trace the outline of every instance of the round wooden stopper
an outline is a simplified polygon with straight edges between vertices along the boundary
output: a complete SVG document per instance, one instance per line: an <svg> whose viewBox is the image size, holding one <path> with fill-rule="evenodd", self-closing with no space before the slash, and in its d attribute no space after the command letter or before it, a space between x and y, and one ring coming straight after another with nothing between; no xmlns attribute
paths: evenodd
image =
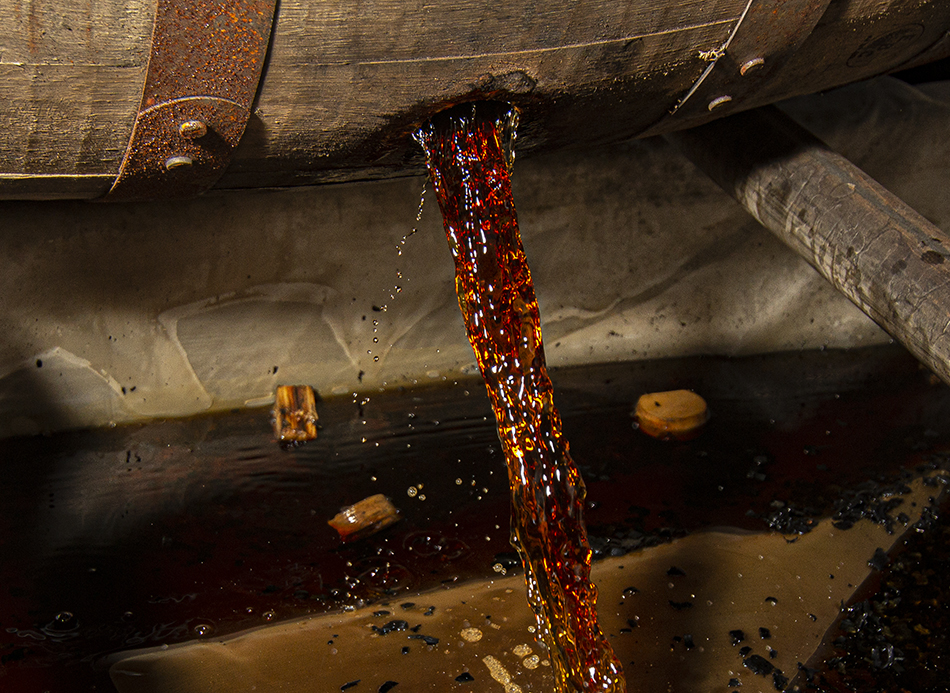
<svg viewBox="0 0 950 693"><path fill-rule="evenodd" d="M695 393L687 390L670 391L644 394L638 400L634 416L638 423L640 430L654 438L663 439L688 440L696 437L709 417L707 405L704 399Z"/></svg>

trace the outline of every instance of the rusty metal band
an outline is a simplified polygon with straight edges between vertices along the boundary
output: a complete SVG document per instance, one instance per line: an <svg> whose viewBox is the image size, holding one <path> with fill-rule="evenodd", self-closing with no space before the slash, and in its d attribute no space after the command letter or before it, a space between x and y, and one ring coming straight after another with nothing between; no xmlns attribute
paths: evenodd
<svg viewBox="0 0 950 693"><path fill-rule="evenodd" d="M276 0L158 0L150 53L142 100L116 181L103 199L111 201L144 200L190 197L209 189L223 174L243 134L260 81L274 17Z"/></svg>
<svg viewBox="0 0 950 693"><path fill-rule="evenodd" d="M685 94L670 114L644 134L650 134L653 129L670 130L673 122L672 129L684 127L740 109L749 96L758 93L774 74L787 63L813 31L830 4L832 0L750 0L729 38L721 48L705 57L711 62L706 70Z"/></svg>

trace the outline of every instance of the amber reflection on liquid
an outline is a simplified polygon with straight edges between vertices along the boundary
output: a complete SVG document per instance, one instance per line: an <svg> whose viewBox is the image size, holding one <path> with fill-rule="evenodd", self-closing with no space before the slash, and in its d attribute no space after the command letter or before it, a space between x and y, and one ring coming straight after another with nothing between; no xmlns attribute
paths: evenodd
<svg viewBox="0 0 950 693"><path fill-rule="evenodd" d="M572 458L553 399L552 385L546 373L537 302L517 223L503 138L513 136L513 114L496 104L465 105L442 114L415 134L425 151L456 268L456 290L467 331L491 400L508 466L512 513L511 538L525 566L528 600L537 617L541 637L548 649L559 691L626 691L621 667L599 627L596 612L596 588L589 579L591 554L582 517L586 489Z"/></svg>

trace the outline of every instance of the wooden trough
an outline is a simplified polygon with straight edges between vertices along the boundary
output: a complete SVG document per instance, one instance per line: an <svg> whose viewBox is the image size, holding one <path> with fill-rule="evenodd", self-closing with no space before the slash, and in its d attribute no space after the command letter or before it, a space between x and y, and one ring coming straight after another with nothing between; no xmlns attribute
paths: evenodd
<svg viewBox="0 0 950 693"><path fill-rule="evenodd" d="M408 134L431 115L451 104L477 99L509 100L523 112L518 152L609 142L690 128L716 118L795 95L813 92L950 55L950 4L934 0L652 0L633 2L511 0L505 3L408 0L347 3L313 0L223 2L218 0L115 0L75 3L52 1L0 5L0 52L0 199L98 198L131 199L194 195L208 189L280 187L399 176L420 171L421 160Z"/></svg>

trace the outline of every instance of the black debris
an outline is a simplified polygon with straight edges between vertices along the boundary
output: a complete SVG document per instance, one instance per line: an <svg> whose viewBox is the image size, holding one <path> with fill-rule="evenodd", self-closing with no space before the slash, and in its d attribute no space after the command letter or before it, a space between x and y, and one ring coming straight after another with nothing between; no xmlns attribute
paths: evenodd
<svg viewBox="0 0 950 693"><path fill-rule="evenodd" d="M392 681L386 681L378 688L378 693L387 693L398 684L398 682Z"/></svg>
<svg viewBox="0 0 950 693"><path fill-rule="evenodd" d="M778 652L772 648L770 646L768 649L769 657L770 659L774 659L778 656Z"/></svg>
<svg viewBox="0 0 950 693"><path fill-rule="evenodd" d="M731 678L728 682L727 686L731 688L736 688L740 686L741 684L738 678Z"/></svg>
<svg viewBox="0 0 950 693"><path fill-rule="evenodd" d="M690 633L683 636L683 642L686 649L694 649L695 645L693 637Z"/></svg>
<svg viewBox="0 0 950 693"><path fill-rule="evenodd" d="M775 668L768 660L761 656L756 654L753 654L743 660L743 665L755 674L765 676L772 672Z"/></svg>
<svg viewBox="0 0 950 693"><path fill-rule="evenodd" d="M390 612L386 610L377 610L379 611L374 611L372 615L375 617L380 617L390 615Z"/></svg>
<svg viewBox="0 0 950 693"><path fill-rule="evenodd" d="M426 616L430 616L434 614L436 606L430 606L424 611L423 615Z"/></svg>
<svg viewBox="0 0 950 693"><path fill-rule="evenodd" d="M817 616L811 613L807 613L808 617L814 622L817 621Z"/></svg>
<svg viewBox="0 0 950 693"><path fill-rule="evenodd" d="M622 541L624 540L614 537L602 537L594 535L588 535L588 542L590 545L593 559L600 558L608 555L616 557L628 554L628 547Z"/></svg>
<svg viewBox="0 0 950 693"><path fill-rule="evenodd" d="M435 645L439 643L439 639L435 637L418 634L412 634L406 637L410 639L416 639L423 640L426 645Z"/></svg>
<svg viewBox="0 0 950 693"><path fill-rule="evenodd" d="M410 652L410 648L408 646L404 646L401 650L402 654L405 655L409 653Z"/></svg>
<svg viewBox="0 0 950 693"><path fill-rule="evenodd" d="M637 587L629 586L623 589L623 596L631 596L639 593L640 591Z"/></svg>
<svg viewBox="0 0 950 693"><path fill-rule="evenodd" d="M741 648L740 648L739 652L740 656L744 657L750 654L752 650L753 649L749 646L745 646Z"/></svg>
<svg viewBox="0 0 950 693"><path fill-rule="evenodd" d="M905 657L904 652L892 643L893 633L885 621L869 601L862 601L848 608L844 617L838 627L848 635L835 639L835 645L839 647L846 645L859 655L863 661L871 665L872 670L879 671L892 668L898 672L903 670L902 663Z"/></svg>
<svg viewBox="0 0 950 693"><path fill-rule="evenodd" d="M671 566L665 573L669 576L685 576L685 572L681 569L675 566Z"/></svg>
<svg viewBox="0 0 950 693"><path fill-rule="evenodd" d="M771 529L786 535L802 535L811 531L817 524L816 516L820 513L815 509L810 507L797 507L790 504L786 504L770 513L763 515L753 512L749 512L750 516L759 517L765 521Z"/></svg>
<svg viewBox="0 0 950 693"><path fill-rule="evenodd" d="M772 671L772 676L774 688L778 691L783 691L787 686L790 680L779 670L777 669Z"/></svg>
<svg viewBox="0 0 950 693"><path fill-rule="evenodd" d="M400 606L403 610L408 610L414 607L416 603L411 602L407 602L400 604Z"/></svg>
<svg viewBox="0 0 950 693"><path fill-rule="evenodd" d="M634 628L638 626L638 622L634 619L627 619L627 624L628 624L630 628Z"/></svg>
<svg viewBox="0 0 950 693"><path fill-rule="evenodd" d="M734 646L741 642L745 640L745 634L740 628L735 630L730 630L729 633L732 645Z"/></svg>
<svg viewBox="0 0 950 693"><path fill-rule="evenodd" d="M767 596L764 601L773 605L776 605L778 601L774 596Z"/></svg>
<svg viewBox="0 0 950 693"><path fill-rule="evenodd" d="M361 680L358 679L344 684L340 686L340 691L345 691L359 684Z"/></svg>
<svg viewBox="0 0 950 693"><path fill-rule="evenodd" d="M393 620L380 627L373 625L372 630L383 636L395 631L403 631L408 629L408 623L404 620Z"/></svg>
<svg viewBox="0 0 950 693"><path fill-rule="evenodd" d="M769 629L764 627L758 627L759 637L762 639L767 639L771 638L771 634Z"/></svg>
<svg viewBox="0 0 950 693"><path fill-rule="evenodd" d="M418 624L409 629L410 630L414 633L418 633L421 628L421 624Z"/></svg>
<svg viewBox="0 0 950 693"><path fill-rule="evenodd" d="M847 492L836 502L832 522L834 527L840 529L850 529L859 519L867 519L886 528L888 534L893 534L895 521L890 513L904 502L900 495L910 492L910 488L901 481L885 486L874 481L866 481L856 489Z"/></svg>
<svg viewBox="0 0 950 693"><path fill-rule="evenodd" d="M871 559L869 559L868 564L872 569L880 571L887 565L888 559L887 555L882 548L878 547L875 551Z"/></svg>
<svg viewBox="0 0 950 693"><path fill-rule="evenodd" d="M797 666L798 670L803 673L805 677L806 683L812 683L817 672L818 674L817 669L813 669L806 666L802 663L798 661Z"/></svg>
<svg viewBox="0 0 950 693"><path fill-rule="evenodd" d="M463 683L471 682L475 680L471 674L467 672L463 672L463 673L456 677L455 676L455 681Z"/></svg>
<svg viewBox="0 0 950 693"><path fill-rule="evenodd" d="M693 603L689 601L677 602L670 600L669 601L670 606L677 610L684 610L693 607Z"/></svg>

